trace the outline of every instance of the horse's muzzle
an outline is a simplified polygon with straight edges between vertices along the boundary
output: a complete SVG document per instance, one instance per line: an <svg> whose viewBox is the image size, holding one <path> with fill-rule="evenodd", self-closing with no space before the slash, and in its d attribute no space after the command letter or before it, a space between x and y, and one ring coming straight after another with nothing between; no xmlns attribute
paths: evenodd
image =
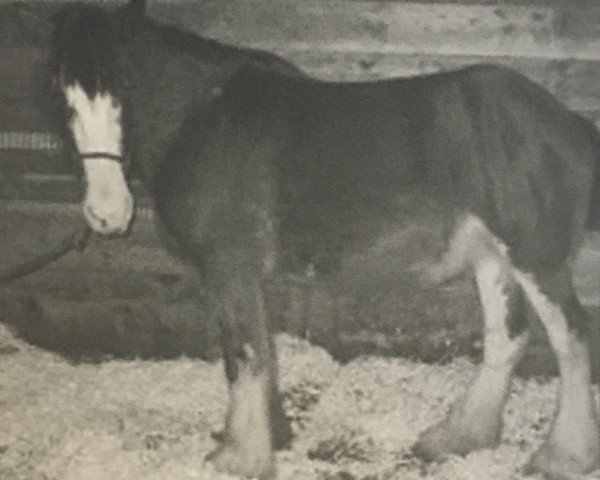
<svg viewBox="0 0 600 480"><path fill-rule="evenodd" d="M131 195L127 195L116 202L114 200L109 203L99 201L88 196L84 202L83 209L84 216L89 226L94 232L103 236L118 236L126 233L133 217L134 209L133 200Z"/></svg>

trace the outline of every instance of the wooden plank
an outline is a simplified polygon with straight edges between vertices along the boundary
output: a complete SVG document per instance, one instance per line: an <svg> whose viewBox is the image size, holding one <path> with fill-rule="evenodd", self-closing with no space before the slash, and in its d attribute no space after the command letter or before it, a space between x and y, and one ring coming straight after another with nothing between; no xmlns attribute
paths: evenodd
<svg viewBox="0 0 600 480"><path fill-rule="evenodd" d="M600 62L575 60L569 61L505 56L501 57L450 55L398 54L374 52L359 52L355 51L339 52L304 50L290 51L284 47L273 50L298 66L309 75L328 80L374 80L398 76L402 77L456 69L463 66L481 63L493 63L508 66L524 74L552 92L571 109L585 111L600 110Z"/></svg>
<svg viewBox="0 0 600 480"><path fill-rule="evenodd" d="M26 97L24 93L24 96L17 99L13 98L9 99L0 97L0 130L42 130L48 128L48 124L44 121L40 110L34 106L29 93Z"/></svg>
<svg viewBox="0 0 600 480"><path fill-rule="evenodd" d="M0 2L0 30L2 34L0 37L0 43L4 46L16 46L39 45L42 41L47 43L50 31L50 26L47 20L56 10L59 5L54 2L33 2L29 1L23 2L10 1L6 2Z"/></svg>
<svg viewBox="0 0 600 480"><path fill-rule="evenodd" d="M232 43L270 49L284 46L291 50L313 49L335 51L383 52L388 53L535 57L555 59L573 59L600 60L600 6L590 6L584 9L563 7L499 6L398 3L305 0L301 2L254 0L223 2L219 0L209 0L196 4L152 5L151 12L156 18L209 37Z"/></svg>
<svg viewBox="0 0 600 480"><path fill-rule="evenodd" d="M277 0L235 0L228 2L210 0L201 3L164 1L154 2L151 11L157 18L173 22L187 29L233 43L265 48L285 56L312 75L333 80L364 80L450 69L471 63L490 62L508 65L524 73L550 90L571 108L600 123L600 61L587 58L600 37L599 9L593 6L584 8L462 5L432 5L392 2L354 1L305 1L300 3ZM0 68L0 91L5 87L8 94L21 100L0 103L0 129L43 130L44 120L26 96L34 84L31 74L43 57L34 47L14 46L0 50L6 65L14 63L15 69ZM10 152L0 152L0 173L13 177L29 172L40 174L67 174L71 169L70 161L40 152L29 155L24 150L44 143L26 138L33 133L22 131L0 136L0 149L10 147ZM55 178L48 177L48 189L43 176L37 176L35 181L28 177L22 180L24 198L73 201L80 188L60 187ZM13 182L0 188L0 196L19 198ZM545 51L525 48L532 42ZM575 58L562 58L568 54Z"/></svg>
<svg viewBox="0 0 600 480"><path fill-rule="evenodd" d="M0 201L0 211L2 211L2 244L5 250L10 251L12 255L5 255L0 258L0 263L5 267L57 243L84 224L80 206L57 203L41 204L21 201L15 202ZM116 241L111 241L95 236L91 237L86 251L82 255L75 254L67 256L52 267L77 269L84 266L89 268L112 269L164 270L165 265L175 267L178 262L166 251L156 226L156 220L152 211L146 207L140 207L136 213L136 219L129 234Z"/></svg>
<svg viewBox="0 0 600 480"><path fill-rule="evenodd" d="M449 4L488 6L508 6L512 5L543 6L561 7L565 5L565 0L419 0L419 2L411 2L408 0L377 0L381 3L394 3ZM148 0L149 4L176 6L197 3L197 0ZM79 0L78 3L88 3L105 5L110 8L128 3L129 0ZM569 0L568 5L571 8L587 8L596 4L596 0ZM28 4L39 5L62 4L69 3L73 0L30 0ZM15 2L15 0L0 0L0 7ZM371 2L374 0L345 0L358 3L363 2Z"/></svg>
<svg viewBox="0 0 600 480"><path fill-rule="evenodd" d="M159 2L151 9L156 17L176 23L184 28L229 42L265 48L285 56L316 76L332 79L363 79L444 69L485 61L511 65L547 87L572 108L578 110L594 110L600 108L600 62L574 59L588 57L587 51L600 40L600 9L508 7L486 7L479 5L429 5L406 3L307 1L298 4L282 1L249 0L228 2L209 1L200 3ZM20 98L31 95L33 86L32 72L43 58L42 53L31 46L0 48L0 56L10 68L0 68L0 92ZM5 106L0 102L0 129L32 129L45 121L33 107ZM569 59L555 61L553 37L564 40L561 46L572 45L573 51L562 50L559 57L569 53ZM544 52L532 51L519 44L531 37L542 43ZM513 27L518 30L513 39L498 39L499 32L505 36ZM504 47L489 50L490 41ZM532 53L545 58L528 58ZM270 15L262 16L268 10Z"/></svg>
<svg viewBox="0 0 600 480"><path fill-rule="evenodd" d="M600 60L600 5L593 2L547 4L522 6L516 1L503 5L481 5L488 2L440 3L423 3L333 0L306 0L299 2L288 0L236 0L225 2L214 0L178 2L171 0L150 3L150 10L156 18L168 21L200 34L238 44L260 46L269 49L286 43L291 49L314 48L333 50L347 50L407 53L441 53L455 55L529 56L563 59L577 58ZM48 5L59 6L61 2L37 2L38 8L44 15L48 15ZM100 2L109 5L116 2Z"/></svg>
<svg viewBox="0 0 600 480"><path fill-rule="evenodd" d="M82 188L75 178L70 176L48 176L26 175L9 176L5 175L0 178L0 199L16 202L21 201L31 201L43 203L77 203L81 201L82 195Z"/></svg>
<svg viewBox="0 0 600 480"><path fill-rule="evenodd" d="M308 73L317 77L332 80L362 80L382 78L392 76L406 76L458 68L462 66L478 63L497 63L512 67L545 86L577 110L579 104L588 110L600 104L600 62L581 60L552 60L537 58L503 56L455 55L415 53L411 54L387 52L368 52L352 50L336 51L308 49L291 50L285 43L269 50L288 59L302 68ZM32 92L21 92L18 99L4 98L0 97L0 129L48 126L51 121L42 115L32 96ZM27 74L23 74L23 81L27 81Z"/></svg>
<svg viewBox="0 0 600 480"><path fill-rule="evenodd" d="M24 175L0 175L0 200L17 202L62 203L78 203L82 200L83 188L80 181L75 174L67 175L49 175L30 173ZM138 207L151 207L151 201L145 189L138 180L133 180L130 185Z"/></svg>
<svg viewBox="0 0 600 480"><path fill-rule="evenodd" d="M6 99L27 97L31 97L37 84L36 83L37 78L32 73L38 69L45 60L41 50L32 46L10 46L2 45L0 48L0 99Z"/></svg>
<svg viewBox="0 0 600 480"><path fill-rule="evenodd" d="M579 111L591 111L600 109L600 62L575 62L569 61L562 64L557 64L557 68L561 70L559 77L559 83L556 88L556 92L559 97L565 100L572 109Z"/></svg>
<svg viewBox="0 0 600 480"><path fill-rule="evenodd" d="M33 150L22 150L8 150L0 153L0 175L7 177L11 177L35 174L36 176L43 175L53 176L72 175L74 170L74 165L73 161L59 151Z"/></svg>
<svg viewBox="0 0 600 480"><path fill-rule="evenodd" d="M103 271L124 271L176 273L181 274L189 273L191 269L178 260L177 251L157 226L157 221L151 208L143 207L138 210L135 222L130 233L116 242L93 236L88 247L83 254L73 253L41 272L42 278L53 275L53 270L89 271L96 269ZM30 258L32 254L58 242L71 232L80 227L83 222L79 205L49 204L42 205L28 202L0 202L0 210L3 214L2 235L2 246L6 254L0 257L0 268L5 268L25 258ZM589 234L584 237L582 245L575 260L575 283L585 305L600 305L600 291L594 288L594 274L600 266L600 236L596 234Z"/></svg>
<svg viewBox="0 0 600 480"><path fill-rule="evenodd" d="M70 174L73 170L73 163L68 156L64 155L62 142L53 134L42 131L0 131L0 176L13 177L29 173L44 174Z"/></svg>
<svg viewBox="0 0 600 480"><path fill-rule="evenodd" d="M40 151L45 152L49 155L53 155L62 150L62 142L55 135L41 131L31 131L25 132L12 130L8 131L4 130L0 132L0 150L21 151Z"/></svg>
<svg viewBox="0 0 600 480"><path fill-rule="evenodd" d="M346 51L340 52L305 50L290 51L285 46L272 50L296 64L307 73L316 77L329 80L372 80L394 76L407 76L438 71L455 69L465 65L480 63L496 63L512 67L539 83L553 93L571 109L581 111L600 110L600 62L575 60L554 60L518 57L496 57L452 55L397 54L391 53ZM0 101L0 130L45 130L51 126L51 121L42 114L32 99L24 98L20 100Z"/></svg>
<svg viewBox="0 0 600 480"><path fill-rule="evenodd" d="M398 54L348 51L344 52L337 52L306 50L290 51L285 48L275 49L275 53L281 54L311 75L328 80L371 80L395 76L407 76L444 70L449 70L476 63L496 63L512 67L539 83L548 89L573 110L600 110L600 62L584 61L567 61L517 57L450 56L446 55ZM0 130L26 130L43 131L50 127L51 122L45 117L35 105L32 99L25 98L20 100L0 101Z"/></svg>

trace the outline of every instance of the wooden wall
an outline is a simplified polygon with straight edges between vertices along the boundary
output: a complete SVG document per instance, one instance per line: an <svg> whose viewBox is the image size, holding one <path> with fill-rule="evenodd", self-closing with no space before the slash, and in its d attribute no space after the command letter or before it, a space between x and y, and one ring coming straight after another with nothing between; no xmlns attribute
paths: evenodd
<svg viewBox="0 0 600 480"><path fill-rule="evenodd" d="M600 7L595 0L511 0L519 5L496 5L507 0L458 0L464 3L330 0L218 0L188 1L160 0L151 4L150 14L157 19L226 42L270 50L290 59L311 75L326 79L350 80L373 79L449 69L476 62L495 62L512 66L548 88L574 110L600 123ZM177 352L196 355L211 314L194 304L197 292L190 269L166 252L154 224L151 207L139 210L131 236L113 242L95 238L83 254L71 254L43 271L0 289L0 322L11 324L28 340L55 349L79 348L112 354L151 356L163 347L154 347L153 332L158 331L157 340L169 337ZM25 8L0 0L0 250L0 269L47 249L82 223L78 202L82 192L57 139L48 133L50 126L34 105L40 90L39 68L45 59L39 46L46 27L36 14L50 15L61 2L26 3ZM472 332L479 332L477 306L470 286L433 298L426 294L413 296L425 302L432 318L419 314L419 321L425 326L407 343L428 345L424 337L438 338L436 329L427 327L428 322L457 332L447 335L469 350ZM600 312L600 296L597 279L600 268L600 238L582 248L575 279L582 302ZM301 324L305 310L298 288L291 285L282 316L289 325ZM327 307L310 328L315 340L326 336L328 313ZM413 324L411 315L391 315L412 321L400 330ZM539 364L548 365L548 356L540 356ZM87 333L88 339L73 334L73 325L80 334ZM35 300L20 301L26 292ZM150 206L142 194L142 205Z"/></svg>
<svg viewBox="0 0 600 480"><path fill-rule="evenodd" d="M151 3L150 13L155 18L224 42L260 48L278 53L294 62L308 73L321 78L358 80L410 75L447 69L478 62L494 62L512 66L548 88L570 107L600 124L600 6L591 2L571 2L531 5L483 5L466 0L470 4L412 3L390 1L286 0L209 0L200 2L159 0ZM0 1L0 199L29 200L40 202L75 201L79 198L79 187L72 181L70 161L63 156L59 142L51 134L32 98L40 88L37 68L43 60L43 53L33 45L41 28L32 12L50 12L61 2L29 3L32 13L17 9L13 3Z"/></svg>

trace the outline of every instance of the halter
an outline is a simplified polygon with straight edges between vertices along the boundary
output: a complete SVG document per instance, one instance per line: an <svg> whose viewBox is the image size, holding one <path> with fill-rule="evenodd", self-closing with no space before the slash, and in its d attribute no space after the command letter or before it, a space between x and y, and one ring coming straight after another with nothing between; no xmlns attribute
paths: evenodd
<svg viewBox="0 0 600 480"><path fill-rule="evenodd" d="M88 153L78 154L79 160L94 159L105 159L115 161L120 163L124 163L124 157L120 155L102 152L90 152Z"/></svg>
<svg viewBox="0 0 600 480"><path fill-rule="evenodd" d="M126 177L128 177L130 173L131 165L129 160L129 156L119 155L114 154L106 152L95 151L93 152L83 153L79 153L75 156L81 161L85 160L104 159L114 161L122 165L123 171Z"/></svg>

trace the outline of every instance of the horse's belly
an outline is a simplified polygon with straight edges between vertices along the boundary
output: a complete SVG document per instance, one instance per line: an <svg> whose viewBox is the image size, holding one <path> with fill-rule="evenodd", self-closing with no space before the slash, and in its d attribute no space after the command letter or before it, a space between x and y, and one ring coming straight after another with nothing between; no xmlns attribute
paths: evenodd
<svg viewBox="0 0 600 480"><path fill-rule="evenodd" d="M318 264L306 263L303 270L296 270L293 275L288 275L287 293L280 308L286 329L308 333L316 343L342 347L340 336L370 334L374 332L385 332L393 337L398 334L399 341L425 331L436 332L443 323L458 335L469 335L478 328L478 316L473 314L477 307L476 293L468 275L459 275L443 285L432 285L422 281L422 269L437 263L447 250L448 243L463 216L440 207L435 209L421 209L418 215L403 216L396 224L389 224L374 236L356 244L337 254L336 260L325 264L336 267L327 271L320 270Z"/></svg>
<svg viewBox="0 0 600 480"><path fill-rule="evenodd" d="M415 285L421 283L421 274L427 266L436 264L443 255L458 219L449 217L443 218L436 215L429 215L410 219L399 226L382 231L371 244L350 250L343 255L339 263L339 268L330 275L329 282L333 289L341 292L370 289L373 285L376 290L378 285L409 283Z"/></svg>
<svg viewBox="0 0 600 480"><path fill-rule="evenodd" d="M431 261L443 253L447 241L455 228L462 209L448 198L439 199L422 192L399 193L394 199L376 199L374 194L369 202L351 204L320 200L314 207L308 203L292 211L291 218L281 218L280 229L281 264L284 269L291 269L298 273L309 267L316 273L332 277L344 276L345 271L351 276L358 274L362 271L397 272L410 270L415 264Z"/></svg>

